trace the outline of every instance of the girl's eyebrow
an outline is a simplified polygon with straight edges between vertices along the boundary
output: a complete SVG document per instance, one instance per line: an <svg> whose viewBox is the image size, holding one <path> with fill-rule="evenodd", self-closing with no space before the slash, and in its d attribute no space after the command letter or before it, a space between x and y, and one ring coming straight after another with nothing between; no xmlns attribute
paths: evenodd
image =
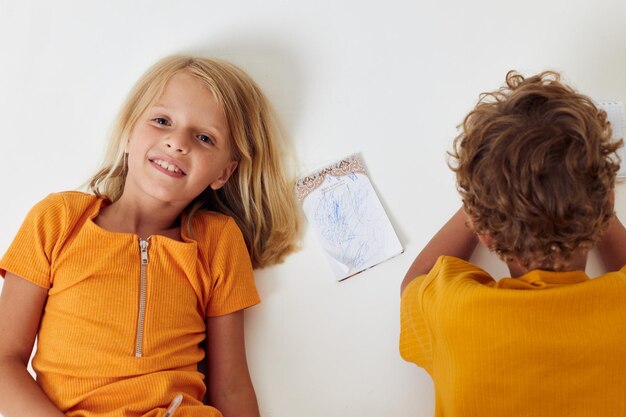
<svg viewBox="0 0 626 417"><path fill-rule="evenodd" d="M155 108L160 109L168 110L168 107L162 104L156 103L154 105L150 106L150 108L155 109Z"/></svg>

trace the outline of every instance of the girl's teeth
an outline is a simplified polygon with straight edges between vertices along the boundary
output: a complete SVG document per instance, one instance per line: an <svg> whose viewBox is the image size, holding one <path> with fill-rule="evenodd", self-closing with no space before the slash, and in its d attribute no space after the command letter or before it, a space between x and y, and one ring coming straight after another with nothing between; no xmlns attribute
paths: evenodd
<svg viewBox="0 0 626 417"><path fill-rule="evenodd" d="M160 160L155 160L154 162L158 165L167 170L171 172L175 172L179 173L181 172L179 168L172 164L173 165L171 165L164 161Z"/></svg>

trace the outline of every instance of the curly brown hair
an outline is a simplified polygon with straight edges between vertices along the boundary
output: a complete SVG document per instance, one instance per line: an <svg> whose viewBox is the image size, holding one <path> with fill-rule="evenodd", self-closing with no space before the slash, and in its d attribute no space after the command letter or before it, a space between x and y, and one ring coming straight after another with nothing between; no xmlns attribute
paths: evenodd
<svg viewBox="0 0 626 417"><path fill-rule="evenodd" d="M506 85L496 91L482 94L475 108L464 119L461 132L454 142L450 164L457 177L457 186L474 231L489 237L491 249L507 262L513 261L529 269L561 270L575 252L591 248L601 235L614 213L613 192L619 159L615 152L624 142L611 140L611 128L604 111L598 109L591 99L562 83L557 72L548 71L526 78L513 70L506 75Z"/></svg>

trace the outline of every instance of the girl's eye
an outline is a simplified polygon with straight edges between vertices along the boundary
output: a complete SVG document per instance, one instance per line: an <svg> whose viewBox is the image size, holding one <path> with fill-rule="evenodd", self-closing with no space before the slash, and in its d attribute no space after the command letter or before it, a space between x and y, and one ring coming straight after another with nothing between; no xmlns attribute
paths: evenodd
<svg viewBox="0 0 626 417"><path fill-rule="evenodd" d="M158 117L159 118L154 118L153 121L158 124L161 125L165 126L169 126L170 125L168 120L167 119Z"/></svg>
<svg viewBox="0 0 626 417"><path fill-rule="evenodd" d="M201 134L196 136L198 140L208 144L214 144L214 142L212 138L206 135L203 135Z"/></svg>

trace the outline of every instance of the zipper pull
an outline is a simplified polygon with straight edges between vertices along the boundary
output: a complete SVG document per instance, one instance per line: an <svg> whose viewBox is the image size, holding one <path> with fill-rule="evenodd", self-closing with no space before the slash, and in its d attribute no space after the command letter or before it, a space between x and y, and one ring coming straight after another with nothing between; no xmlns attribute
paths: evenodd
<svg viewBox="0 0 626 417"><path fill-rule="evenodd" d="M139 243L141 255L141 264L144 265L148 264L148 255L149 237L148 240L139 239Z"/></svg>

